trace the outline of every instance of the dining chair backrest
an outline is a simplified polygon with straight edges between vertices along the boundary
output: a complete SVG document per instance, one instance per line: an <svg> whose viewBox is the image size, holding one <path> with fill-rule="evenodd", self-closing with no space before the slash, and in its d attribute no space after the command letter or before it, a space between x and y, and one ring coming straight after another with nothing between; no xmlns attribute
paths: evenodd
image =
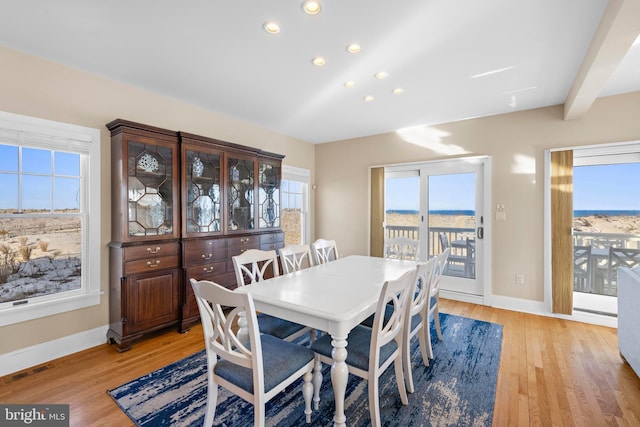
<svg viewBox="0 0 640 427"><path fill-rule="evenodd" d="M325 264L325 263L337 260L339 257L336 241L334 240L319 239L312 243L312 247L315 259L316 265Z"/></svg>
<svg viewBox="0 0 640 427"><path fill-rule="evenodd" d="M385 240L385 247L384 254L385 258L390 258L397 259L419 261L419 241L403 237L393 237Z"/></svg>
<svg viewBox="0 0 640 427"><path fill-rule="evenodd" d="M632 268L640 266L640 249L610 247L609 252L609 281L612 283L617 281L617 269L621 267Z"/></svg>
<svg viewBox="0 0 640 427"><path fill-rule="evenodd" d="M399 279L385 282L381 291L374 318L372 329L372 338L369 362L369 372L377 371L380 367L380 349L393 340L397 342L399 350L401 348L402 338L401 333L403 329L405 317L408 313L415 288L416 280L416 269L414 268L404 273ZM393 306L393 312L390 317L387 312L388 308L387 305Z"/></svg>
<svg viewBox="0 0 640 427"><path fill-rule="evenodd" d="M410 325L411 321L410 317L424 312L431 294L431 290L434 283L434 280L438 259L435 257L425 262L419 262L417 265L415 291L410 305L409 314L409 318L405 321Z"/></svg>
<svg viewBox="0 0 640 427"><path fill-rule="evenodd" d="M310 246L305 244L301 245L290 244L279 250L283 273L286 274L306 268L310 267L314 265L312 256Z"/></svg>
<svg viewBox="0 0 640 427"><path fill-rule="evenodd" d="M450 252L451 248L446 248L445 250L436 256L437 261L436 263L431 293L433 295L439 292L440 278L444 272Z"/></svg>
<svg viewBox="0 0 640 427"><path fill-rule="evenodd" d="M250 249L237 256L232 257L236 278L237 286L242 286L262 281L262 280L271 276L279 276L279 269L277 255L275 250L265 251L254 249Z"/></svg>
<svg viewBox="0 0 640 427"><path fill-rule="evenodd" d="M447 234L443 232L439 232L439 234L438 235L441 246L441 250L443 251L448 248L450 247L449 240Z"/></svg>
<svg viewBox="0 0 640 427"><path fill-rule="evenodd" d="M449 247L435 257L436 261L434 268L432 282L430 288L430 295L427 305L428 309L426 311L427 315L427 319L429 319L433 316L438 339L442 342L443 338L439 316L439 301L440 281L445 269L450 251ZM424 329L426 333L426 344L428 348L428 354L429 358L433 358L434 356L430 335L430 325L426 324Z"/></svg>
<svg viewBox="0 0 640 427"><path fill-rule="evenodd" d="M475 278L476 266L476 239L468 237L466 239L466 251L465 274L465 278Z"/></svg>
<svg viewBox="0 0 640 427"><path fill-rule="evenodd" d="M213 282L207 281L198 281L191 279L191 283L200 312L207 353L208 360L213 367L216 363L218 357L249 369L260 371L262 367L262 357L254 358L254 355L261 354L261 346L255 308L250 294L233 292ZM246 313L249 342L242 342L236 334L237 329L234 325L238 318L239 313ZM260 381L260 375L256 375L253 380ZM222 307L227 307L225 312Z"/></svg>
<svg viewBox="0 0 640 427"><path fill-rule="evenodd" d="M208 375L207 398L204 425L212 426L215 415L219 385L254 405L254 426L265 426L265 403L300 377L304 377L303 393L307 423L311 420L311 403L313 391L311 381L314 362L314 353L309 349L272 336L260 334L254 303L250 293L237 293L211 281L190 279L201 317L207 359ZM242 319L245 323L244 336L239 336L240 329L236 326ZM263 357L263 349L269 357Z"/></svg>
<svg viewBox="0 0 640 427"><path fill-rule="evenodd" d="M414 392L414 387L411 362L411 338L418 334L419 344L424 366L429 366L430 342L427 343L426 338L429 332L422 329L429 328L429 301L431 297L431 289L438 258L435 257L425 262L418 262L415 278L415 284L414 291L405 316L403 330L403 364L407 391Z"/></svg>
<svg viewBox="0 0 640 427"><path fill-rule="evenodd" d="M573 260L574 282L574 291L578 291L589 292L589 281L591 252L592 246L573 246Z"/></svg>

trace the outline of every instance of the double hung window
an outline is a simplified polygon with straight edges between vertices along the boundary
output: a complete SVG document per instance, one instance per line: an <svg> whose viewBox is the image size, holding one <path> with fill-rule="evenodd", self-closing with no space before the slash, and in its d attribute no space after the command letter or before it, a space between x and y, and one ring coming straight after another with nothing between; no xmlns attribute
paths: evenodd
<svg viewBox="0 0 640 427"><path fill-rule="evenodd" d="M310 229L309 206L309 188L310 174L308 170L287 166L283 166L283 179L281 187L282 203L282 228L285 233L285 244L309 244Z"/></svg>
<svg viewBox="0 0 640 427"><path fill-rule="evenodd" d="M100 135L99 130L0 112L0 326L99 304L100 284Z"/></svg>

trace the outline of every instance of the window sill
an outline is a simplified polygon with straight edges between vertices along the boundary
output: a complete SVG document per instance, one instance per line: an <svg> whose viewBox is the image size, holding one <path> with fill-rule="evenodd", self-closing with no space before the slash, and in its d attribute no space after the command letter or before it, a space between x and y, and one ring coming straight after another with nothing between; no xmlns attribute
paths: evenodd
<svg viewBox="0 0 640 427"><path fill-rule="evenodd" d="M101 291L91 292L48 301L32 302L19 306L10 307L0 310L0 326L5 326L31 320L97 305L100 305L100 296L104 293Z"/></svg>

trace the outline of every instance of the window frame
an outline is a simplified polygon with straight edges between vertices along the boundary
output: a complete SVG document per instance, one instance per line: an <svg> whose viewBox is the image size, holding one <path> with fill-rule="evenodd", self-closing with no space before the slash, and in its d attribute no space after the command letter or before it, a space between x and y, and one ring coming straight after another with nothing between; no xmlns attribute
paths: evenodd
<svg viewBox="0 0 640 427"><path fill-rule="evenodd" d="M310 189L310 171L307 169L284 165L282 167L282 181L293 181L302 183L304 185L302 189L302 209L301 216L303 224L302 227L302 244L310 244L311 240L311 229L310 206L310 197L309 193ZM281 196L284 197L285 192L281 189Z"/></svg>
<svg viewBox="0 0 640 427"><path fill-rule="evenodd" d="M0 143L56 151L63 151L81 154L80 175L80 186L81 198L80 215L82 223L81 276L81 289L27 299L27 303L15 304L11 302L0 304L0 326L4 326L84 308L100 304L101 288L101 245L100 226L101 222L100 185L101 168L100 161L100 129L75 125L5 112L0 112ZM30 217L57 216L56 214L21 214L21 217Z"/></svg>

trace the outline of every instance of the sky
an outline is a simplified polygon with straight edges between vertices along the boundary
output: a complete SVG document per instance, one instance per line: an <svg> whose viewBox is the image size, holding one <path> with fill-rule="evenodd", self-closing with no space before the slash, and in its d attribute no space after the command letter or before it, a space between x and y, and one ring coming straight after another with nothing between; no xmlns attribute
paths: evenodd
<svg viewBox="0 0 640 427"><path fill-rule="evenodd" d="M640 210L640 163L587 166L574 167L574 210ZM460 174L429 176L429 210L474 210L474 174L470 173ZM386 210L419 210L419 177L390 179L386 180Z"/></svg>
<svg viewBox="0 0 640 427"><path fill-rule="evenodd" d="M574 210L640 210L640 163L621 164L574 167Z"/></svg>
<svg viewBox="0 0 640 427"><path fill-rule="evenodd" d="M475 173L462 173L460 174L439 175L429 176L429 210L475 210ZM419 176L418 177L404 178L387 179L385 196L386 210L419 210Z"/></svg>
<svg viewBox="0 0 640 427"><path fill-rule="evenodd" d="M22 209L58 209L79 208L80 170L80 155L72 153L56 152L45 150L24 147L22 151ZM18 181L19 151L17 146L0 145L0 210L8 209L17 211L19 198Z"/></svg>

